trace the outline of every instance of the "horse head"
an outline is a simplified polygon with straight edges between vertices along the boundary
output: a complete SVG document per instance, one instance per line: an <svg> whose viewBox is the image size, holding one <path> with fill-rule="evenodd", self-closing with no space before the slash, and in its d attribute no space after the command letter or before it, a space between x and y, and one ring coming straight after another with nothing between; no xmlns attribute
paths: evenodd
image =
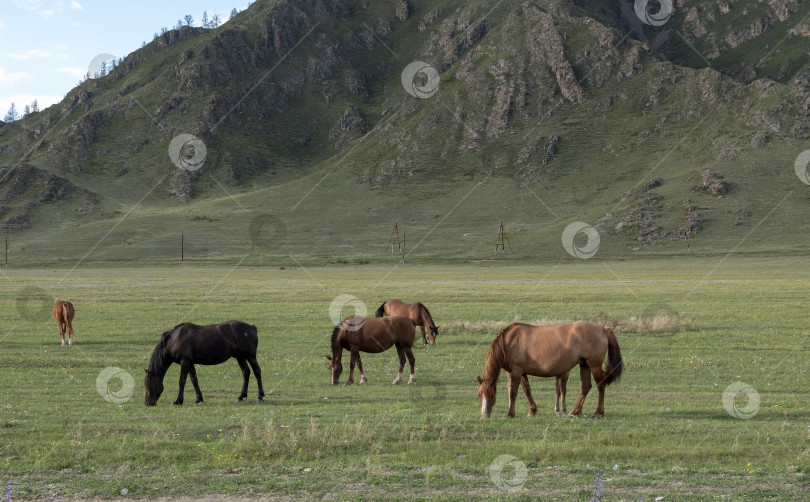
<svg viewBox="0 0 810 502"><path fill-rule="evenodd" d="M430 345L434 345L435 344L435 340L438 335L438 326L431 324L429 328L428 340Z"/></svg>
<svg viewBox="0 0 810 502"><path fill-rule="evenodd" d="M488 379L482 379L479 375L478 379L479 385L478 395L481 407L481 418L489 418L496 399L496 386L494 382Z"/></svg>
<svg viewBox="0 0 810 502"><path fill-rule="evenodd" d="M343 369L341 359L339 356L324 356L330 361L328 366L331 374L331 385L337 385L338 381Z"/></svg>
<svg viewBox="0 0 810 502"><path fill-rule="evenodd" d="M164 389L162 378L161 378L153 372L146 368L145 382L145 406L155 406Z"/></svg>

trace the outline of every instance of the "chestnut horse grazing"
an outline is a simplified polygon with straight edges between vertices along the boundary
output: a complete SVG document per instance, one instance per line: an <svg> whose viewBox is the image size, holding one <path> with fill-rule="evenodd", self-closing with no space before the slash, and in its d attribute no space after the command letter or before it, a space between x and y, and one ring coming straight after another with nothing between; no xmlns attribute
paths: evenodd
<svg viewBox="0 0 810 502"><path fill-rule="evenodd" d="M258 402L262 402L264 395L260 369L256 359L256 353L258 341L257 327L243 322L234 320L223 323L203 326L188 323L181 323L163 334L152 355L145 377L145 405L154 406L164 390L163 379L171 363L178 363L181 368L178 397L173 405L182 405L184 398L184 387L187 375L190 375L197 397L196 403L202 403L203 399L197 380L194 364L213 365L223 363L232 357L236 359L242 371L244 379L242 390L237 400L241 401L246 397L250 373L249 364L258 382Z"/></svg>
<svg viewBox="0 0 810 502"><path fill-rule="evenodd" d="M325 356L329 361L329 367L331 374L331 384L336 386L343 368L341 361L342 353L345 348L351 353L349 378L346 385L352 384L355 364L359 367L361 375L361 383L367 382L360 358L359 352L380 353L395 345L399 358L399 371L393 384L399 384L402 380L402 371L405 363L406 355L410 365L410 376L408 384L415 382L415 360L412 349L415 338L415 323L407 317L395 316L376 318L367 318L360 316L350 316L342 321L333 330L331 340L332 356Z"/></svg>
<svg viewBox="0 0 810 502"><path fill-rule="evenodd" d="M565 375L579 362L582 381L582 393L570 415L581 416L585 399L591 387L591 373L596 381L598 392L598 403L594 417L602 417L604 413L604 395L605 387L620 378L623 370L623 363L617 338L610 328L582 321L551 326L535 326L516 322L502 330L492 343L488 353L482 378L478 376L481 417L489 417L495 402L497 383L502 368L510 374L509 395L510 403L508 417L515 417L515 402L519 383L523 386L532 407L536 410L525 375L548 377L559 376L564 378L559 382L564 392ZM602 367L607 354L607 368Z"/></svg>
<svg viewBox="0 0 810 502"><path fill-rule="evenodd" d="M74 317L74 308L71 302L65 300L61 300L56 303L52 313L52 315L58 324L61 338L61 345L64 346L65 342L65 333L68 332L68 345L70 346L75 338L74 331L72 325L72 321Z"/></svg>
<svg viewBox="0 0 810 502"><path fill-rule="evenodd" d="M438 328L435 324L429 311L422 303L413 303L405 302L397 299L393 299L383 303L376 311L376 317L391 316L402 316L410 318L416 325L421 327L421 330L424 344L428 345L428 339L425 332L425 326L429 327L429 341L430 345L434 345L436 336L438 336Z"/></svg>

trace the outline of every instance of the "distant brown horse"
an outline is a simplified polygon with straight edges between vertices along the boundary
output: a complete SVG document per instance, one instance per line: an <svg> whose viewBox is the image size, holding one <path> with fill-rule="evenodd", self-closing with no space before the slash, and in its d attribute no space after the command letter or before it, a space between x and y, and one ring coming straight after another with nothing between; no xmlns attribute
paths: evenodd
<svg viewBox="0 0 810 502"><path fill-rule="evenodd" d="M329 361L329 367L331 374L331 384L336 386L343 368L341 361L343 349L349 350L351 355L350 364L350 372L347 385L353 384L354 364L358 365L361 375L361 383L367 382L360 358L359 352L380 353L395 345L399 358L399 371L393 384L401 384L406 355L410 365L410 376L408 384L415 382L415 360L412 349L415 338L415 324L411 319L400 316L394 316L378 318L367 318L360 316L350 316L342 321L333 330L331 340L332 356L325 356Z"/></svg>
<svg viewBox="0 0 810 502"><path fill-rule="evenodd" d="M596 381L599 397L594 417L602 417L604 413L604 395L605 387L620 378L623 370L623 363L617 338L610 328L582 321L572 323L550 326L535 326L516 322L502 330L492 343L488 353L482 377L478 377L481 417L489 417L495 402L498 379L502 368L510 374L509 396L510 402L508 417L515 417L515 401L519 384L523 385L528 397L530 391L526 375L549 377L564 375L579 362L582 381L582 393L570 415L581 416L585 399L591 387L591 373ZM607 367L602 368L607 354Z"/></svg>
<svg viewBox="0 0 810 502"><path fill-rule="evenodd" d="M65 333L68 332L68 345L70 346L75 338L75 334L72 325L72 321L74 317L74 307L70 301L60 300L55 304L52 315L58 324L61 338L61 345L64 346L65 342Z"/></svg>
<svg viewBox="0 0 810 502"><path fill-rule="evenodd" d="M182 406L184 399L184 385L189 374L197 396L196 403L202 403L203 399L198 383L194 364L213 365L222 363L233 357L237 360L244 378L242 390L236 401L241 401L246 397L250 373L249 364L257 380L258 386L258 402L262 402L264 395L260 369L256 359L258 340L257 327L243 322L234 320L223 323L203 326L190 323L182 323L165 332L153 352L145 378L145 405L154 406L164 390L163 380L168 369L172 363L179 363L181 368L178 399L172 404Z"/></svg>
<svg viewBox="0 0 810 502"><path fill-rule="evenodd" d="M397 315L407 317L414 321L417 327L420 325L424 344L428 345L428 339L425 332L425 326L429 327L429 341L430 345L435 345L435 339L438 335L438 328L435 324L429 311L422 303L413 303L405 302L397 299L393 299L383 303L376 311L376 317L391 316Z"/></svg>

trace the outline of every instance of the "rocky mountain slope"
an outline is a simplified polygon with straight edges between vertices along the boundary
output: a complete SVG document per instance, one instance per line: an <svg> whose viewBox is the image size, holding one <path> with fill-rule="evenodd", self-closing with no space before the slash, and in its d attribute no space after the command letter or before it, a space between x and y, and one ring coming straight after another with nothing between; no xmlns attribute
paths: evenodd
<svg viewBox="0 0 810 502"><path fill-rule="evenodd" d="M486 242L490 225L505 218L526 241L525 256L560 253L560 233L568 221L585 220L605 236L605 253L642 248L669 250L687 238L704 238L707 251L730 248L778 207L774 242L761 248L803 246L793 237L805 187L790 169L796 156L807 148L810 123L810 8L794 0L748 1L674 1L672 15L661 27L641 22L629 2L583 1L468 2L397 0L370 2L331 0L261 0L218 29L185 28L169 31L130 55L108 76L84 82L53 107L0 127L0 221L46 260L58 250L56 234L76 239L79 250L116 230L125 216L133 227L130 238L144 246L160 247L160 236L184 227L223 240L252 233L246 213L283 215L286 229L297 227L308 239L289 237L273 253L318 252L355 255L369 252L342 236L366 227L363 239L374 243L394 220L408 221L424 239L451 213L455 231L442 233L431 256L475 256L464 236ZM167 151L180 133L196 136L206 149L201 169L183 169L177 153L173 163ZM97 244L100 259L121 259L139 254L110 242ZM203 253L227 255L237 252L201 242ZM488 187L490 196L466 198L476 183ZM783 206L779 201L793 189L801 199ZM455 214L460 203L474 205Z"/></svg>

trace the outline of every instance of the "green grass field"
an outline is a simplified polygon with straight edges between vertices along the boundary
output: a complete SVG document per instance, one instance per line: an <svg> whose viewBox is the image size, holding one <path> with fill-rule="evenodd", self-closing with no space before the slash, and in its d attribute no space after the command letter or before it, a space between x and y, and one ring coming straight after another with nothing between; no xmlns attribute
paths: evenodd
<svg viewBox="0 0 810 502"><path fill-rule="evenodd" d="M200 497L297 499L592 500L806 500L810 465L806 294L810 281L806 257L717 257L622 261L565 261L547 264L384 265L287 268L142 267L138 268L4 269L0 281L0 488L12 485L14 499ZM553 379L530 378L540 409L536 417L527 418L528 404L520 394L516 420L507 419L506 382L502 378L492 419L480 420L476 379L495 332L473 327L522 319L626 321L631 318L675 313L691 327L687 330L618 332L626 367L622 380L607 389L605 419L559 417L553 413ZM324 357L329 352L330 302L340 294L356 295L372 314L382 301L395 297L427 304L441 330L435 346L415 348L417 384L392 386L397 364L395 351L363 357L369 384L331 387ZM247 402L235 403L242 380L236 361L197 369L205 404L193 406L193 388L187 383L185 406L173 407L180 367L174 365L166 376L166 390L155 408L144 407L142 373L162 332L182 321L212 323L236 318L259 326L259 359L268 395L263 405L255 405L256 385L252 378ZM119 405L104 399L97 389L97 377L108 367L119 367L134 378L134 393ZM56 297L75 303L78 345L63 348L49 310ZM735 406L755 412L751 419L734 418L724 407L723 392L734 382L745 382L760 397L759 405L738 394ZM499 478L516 492L500 488L489 466L503 454L516 457ZM572 372L567 406L571 410L579 391L579 374ZM126 398L121 379L112 379L108 391ZM597 405L595 389L584 406L589 416ZM594 496L597 476L602 476L600 495Z"/></svg>

